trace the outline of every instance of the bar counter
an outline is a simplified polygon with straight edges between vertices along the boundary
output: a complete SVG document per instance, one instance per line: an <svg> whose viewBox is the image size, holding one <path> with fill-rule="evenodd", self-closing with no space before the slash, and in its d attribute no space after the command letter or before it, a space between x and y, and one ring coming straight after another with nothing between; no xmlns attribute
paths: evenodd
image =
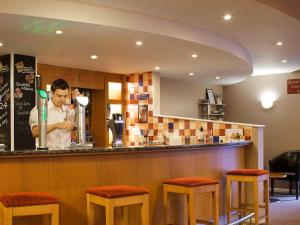
<svg viewBox="0 0 300 225"><path fill-rule="evenodd" d="M234 147L247 146L251 144L251 141L240 141L242 142L222 143L201 144L187 145L162 145L150 146L128 147L106 148L96 147L92 148L86 147L77 147L61 150L36 150L14 151L0 151L0 158L7 157L28 157L43 156L43 157L47 156L51 157L56 156L62 156L77 155L86 154L90 155L105 154L120 154L152 152L175 151L189 150L193 150L197 149L198 150L210 148L215 147Z"/></svg>
<svg viewBox="0 0 300 225"><path fill-rule="evenodd" d="M225 183L226 171L233 169L249 167L247 161L252 159L249 155L257 154L255 141L253 142L243 142L220 144L139 147L76 149L69 150L39 151L32 150L19 152L0 152L0 174L1 180L0 193L11 192L46 191L60 198L60 225L86 225L86 189L93 186L122 184L139 186L147 188L150 193L150 225L163 225L163 200L162 183L166 178L197 176L220 180L220 212L223 217L225 213ZM171 196L171 211L174 216L170 216L169 223L177 225L186 224L186 217L182 212L184 208L184 198ZM204 219L210 219L210 199L207 194L198 199L196 215ZM45 217L28 218L14 219L14 225L46 225ZM139 214L136 206L129 208L129 225L139 225ZM95 213L96 219L95 224L103 224L104 210L100 208L95 208L100 210ZM121 211L117 210L115 215L117 225L121 216Z"/></svg>

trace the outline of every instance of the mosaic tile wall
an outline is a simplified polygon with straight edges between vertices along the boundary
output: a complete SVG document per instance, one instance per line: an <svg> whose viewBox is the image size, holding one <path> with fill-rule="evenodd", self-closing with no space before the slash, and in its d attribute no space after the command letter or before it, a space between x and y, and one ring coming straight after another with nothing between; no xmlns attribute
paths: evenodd
<svg viewBox="0 0 300 225"><path fill-rule="evenodd" d="M243 136L240 137L240 140L251 140L252 128L248 126L232 124L228 124L217 122L211 122L195 120L188 120L153 116L153 73L151 72L140 74L133 74L126 77L126 137L126 146L136 146L143 145L145 141L144 135L148 136L147 141L159 144L164 142L168 142L173 137L178 138L184 144L194 144L198 143L198 138L200 134L200 128L202 127L204 131L203 132L206 137L206 142L222 142L224 143L230 141L228 136L226 136L226 129L243 129Z"/></svg>

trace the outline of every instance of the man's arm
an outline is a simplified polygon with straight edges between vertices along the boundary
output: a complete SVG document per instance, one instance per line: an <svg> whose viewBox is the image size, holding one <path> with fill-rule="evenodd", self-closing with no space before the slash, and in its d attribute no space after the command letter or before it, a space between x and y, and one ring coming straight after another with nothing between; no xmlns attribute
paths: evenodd
<svg viewBox="0 0 300 225"><path fill-rule="evenodd" d="M64 122L52 124L47 126L47 133L49 133L56 129L63 129L67 131L68 132L72 130L74 126L72 122L68 121L64 121ZM32 133L33 137L38 137L39 135L38 129L38 125L36 125L32 127Z"/></svg>

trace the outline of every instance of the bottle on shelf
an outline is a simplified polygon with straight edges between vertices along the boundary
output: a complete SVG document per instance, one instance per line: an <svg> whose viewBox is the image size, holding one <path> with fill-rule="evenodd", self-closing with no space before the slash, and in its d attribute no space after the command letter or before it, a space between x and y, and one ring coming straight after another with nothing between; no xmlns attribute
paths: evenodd
<svg viewBox="0 0 300 225"><path fill-rule="evenodd" d="M201 126L199 130L199 131L198 143L202 144L200 143L205 143L206 142L205 137L207 136L205 136L203 127Z"/></svg>

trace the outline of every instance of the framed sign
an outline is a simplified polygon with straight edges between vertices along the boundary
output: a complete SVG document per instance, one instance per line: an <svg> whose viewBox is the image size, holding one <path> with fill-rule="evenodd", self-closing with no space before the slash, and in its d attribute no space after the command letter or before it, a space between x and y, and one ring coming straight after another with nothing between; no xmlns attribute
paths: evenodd
<svg viewBox="0 0 300 225"><path fill-rule="evenodd" d="M206 94L210 104L215 104L215 101L213 89L206 89Z"/></svg>
<svg viewBox="0 0 300 225"><path fill-rule="evenodd" d="M287 93L290 94L300 94L300 79L291 79L287 80Z"/></svg>
<svg viewBox="0 0 300 225"><path fill-rule="evenodd" d="M147 123L148 121L148 105L138 105L138 123Z"/></svg>

